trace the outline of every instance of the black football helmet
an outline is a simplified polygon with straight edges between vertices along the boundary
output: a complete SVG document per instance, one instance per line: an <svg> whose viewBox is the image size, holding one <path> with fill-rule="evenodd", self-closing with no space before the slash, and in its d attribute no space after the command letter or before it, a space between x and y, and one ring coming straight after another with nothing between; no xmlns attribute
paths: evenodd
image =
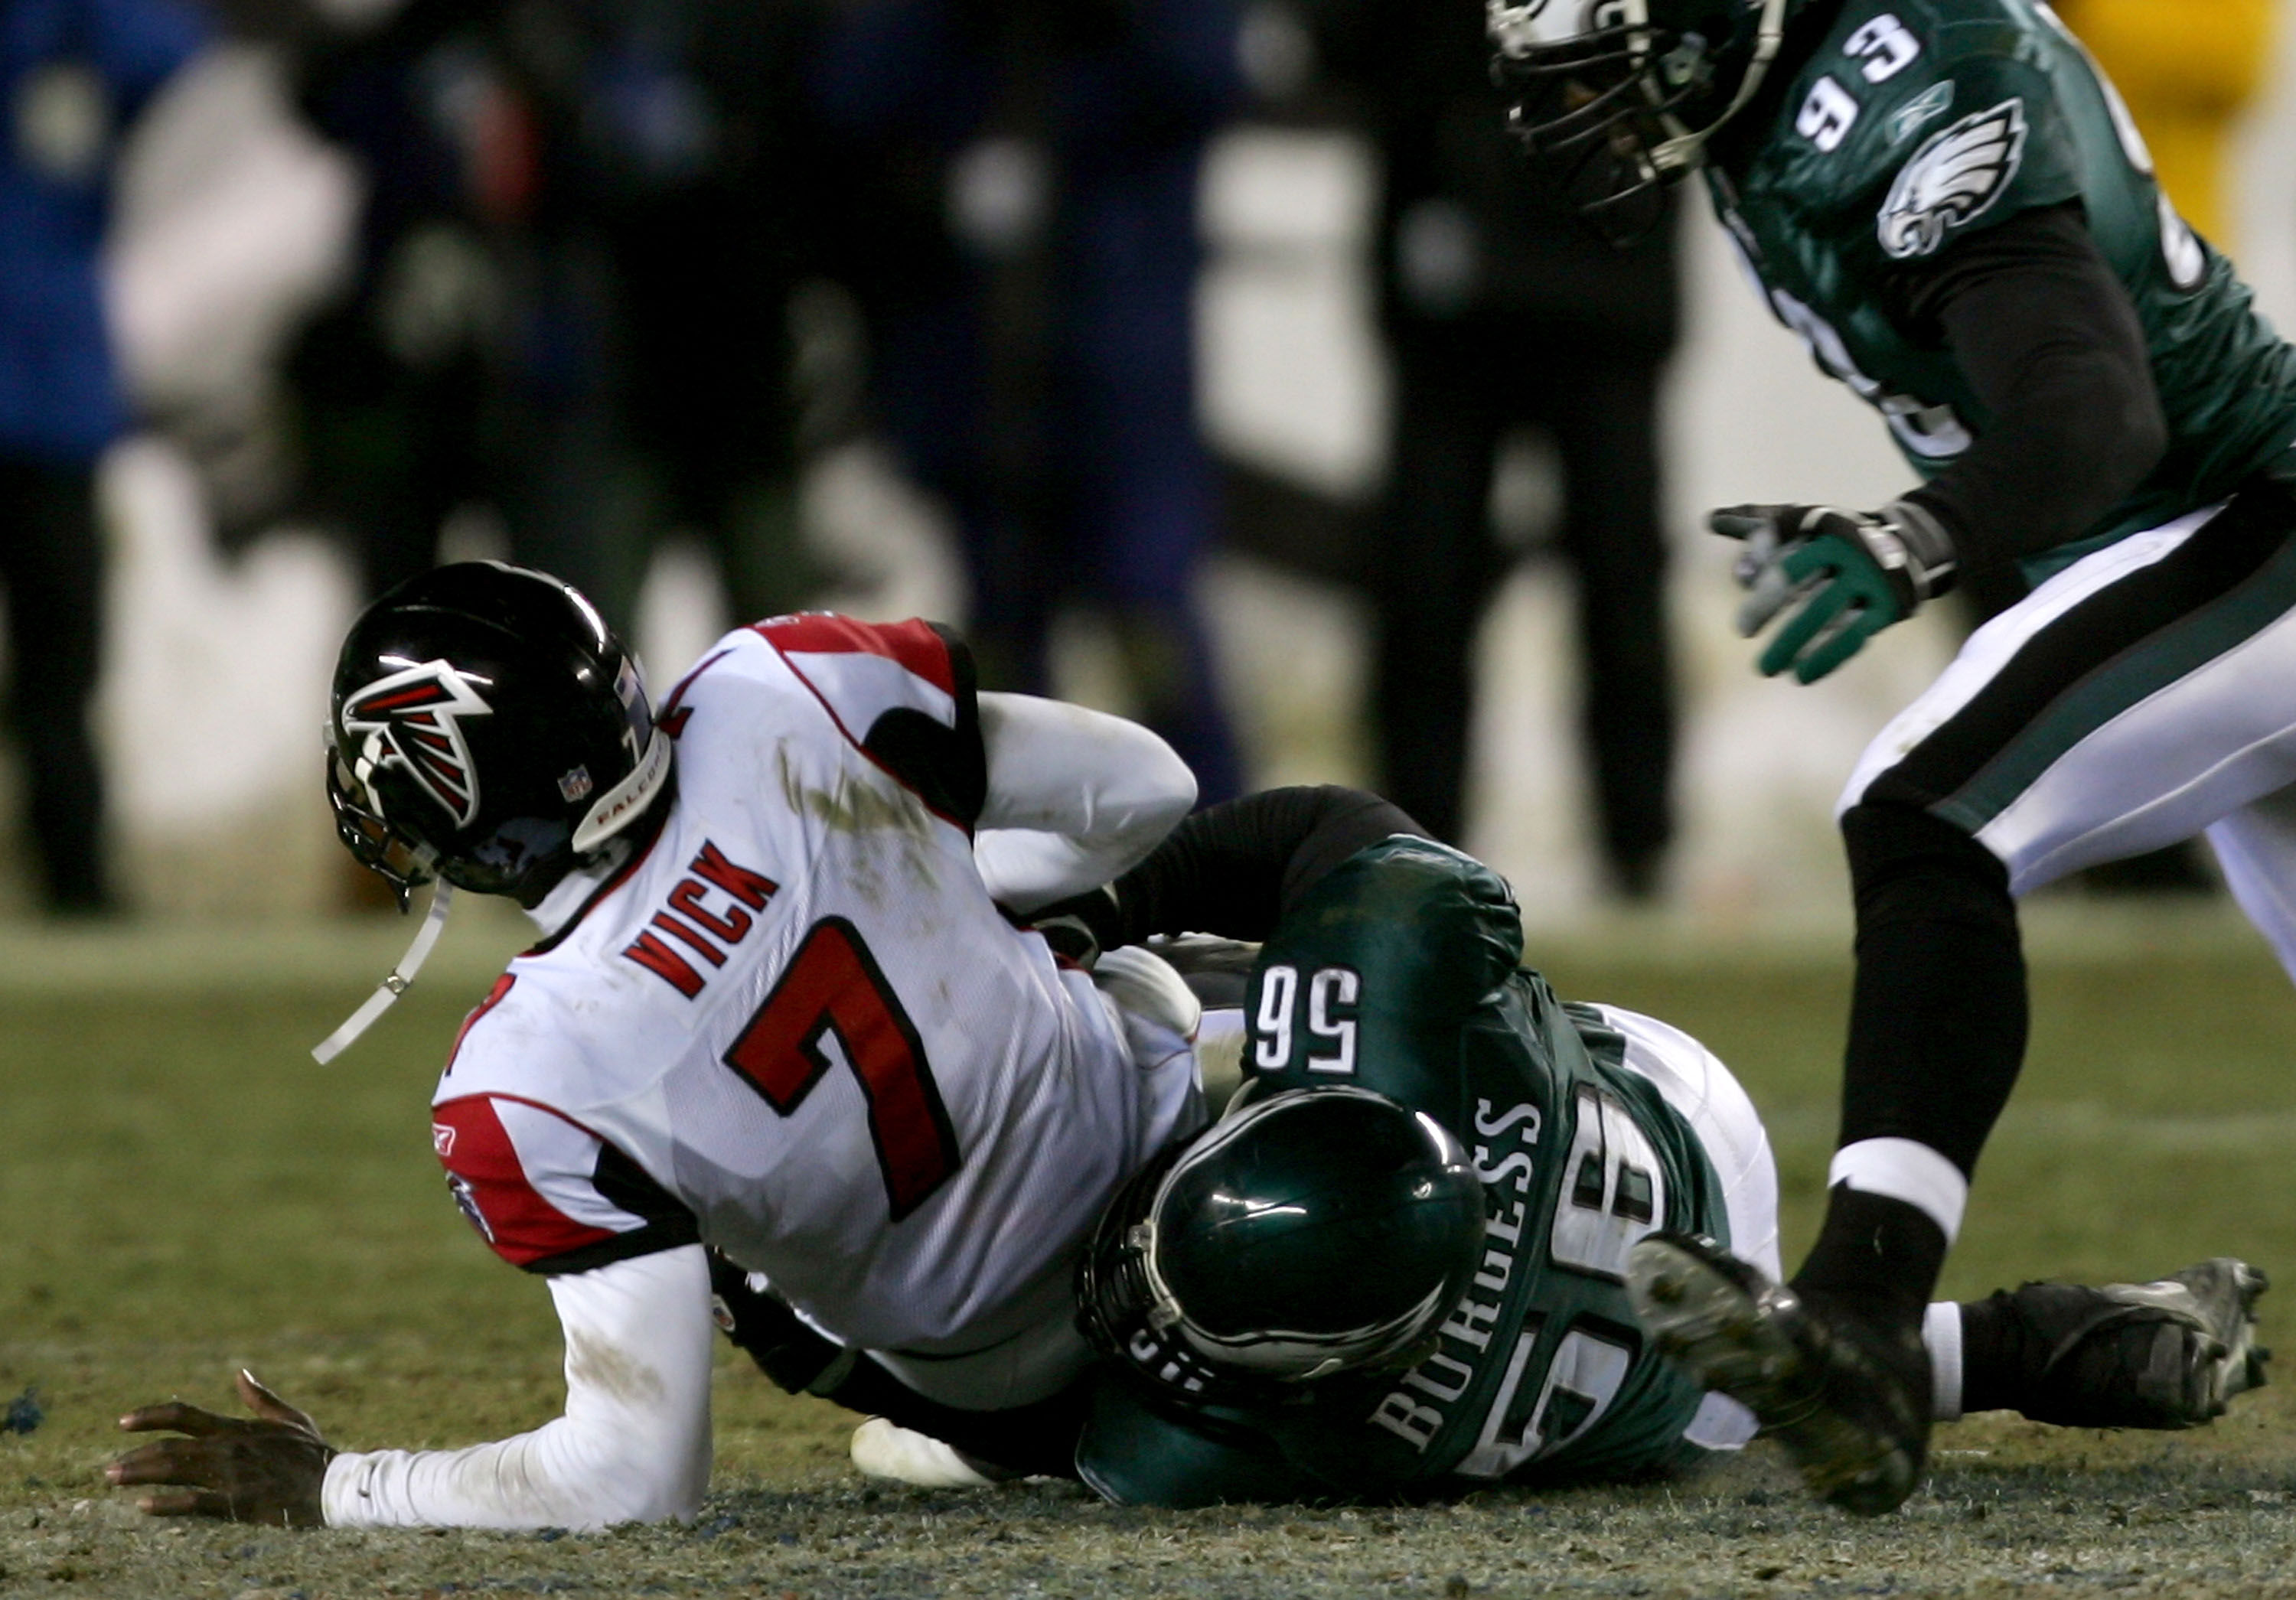
<svg viewBox="0 0 2296 1600"><path fill-rule="evenodd" d="M1496 79L1513 95L1513 123L1538 159L1549 163L1566 193L1605 232L1624 242L1647 230L1662 215L1660 190L1700 167L1708 140L1754 96L1780 48L1788 18L1812 0L1485 0Z"/></svg>
<svg viewBox="0 0 2296 1600"><path fill-rule="evenodd" d="M1339 1374L1401 1368L1418 1359L1479 1265L1486 1217L1482 1187L1458 1141L1432 1119L1366 1089L1335 1086L1284 1092L1244 1103L1199 1138L1143 1169L1104 1210L1078 1270L1079 1325L1095 1349L1149 1385L1191 1399L1250 1405L1297 1394L1300 1385Z"/></svg>
<svg viewBox="0 0 2296 1600"><path fill-rule="evenodd" d="M455 887L536 903L576 864L644 816L671 779L670 743L656 729L637 664L580 592L545 574L492 561L444 565L399 585L372 604L353 625L337 661L328 730L328 791L341 840L360 862L386 877L405 901L410 888L437 877Z"/></svg>

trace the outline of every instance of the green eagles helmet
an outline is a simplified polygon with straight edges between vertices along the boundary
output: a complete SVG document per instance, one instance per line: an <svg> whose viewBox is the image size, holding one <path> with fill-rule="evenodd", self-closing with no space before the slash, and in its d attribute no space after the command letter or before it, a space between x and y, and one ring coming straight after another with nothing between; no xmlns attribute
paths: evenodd
<svg viewBox="0 0 2296 1600"><path fill-rule="evenodd" d="M1288 1388L1340 1373L1409 1366L1456 1302L1479 1263L1486 1215L1482 1188L1460 1143L1432 1119L1366 1089L1338 1086L1289 1091L1244 1104L1194 1142L1144 1169L1105 1210L1078 1271L1079 1325L1095 1348L1150 1385L1194 1399L1247 1404L1280 1397Z"/></svg>
<svg viewBox="0 0 2296 1600"><path fill-rule="evenodd" d="M1488 31L1497 53L1493 73L1514 95L1513 123L1538 159L1551 164L1566 193L1604 231L1624 241L1638 236L1662 215L1659 190L1700 167L1707 141L1754 96L1779 50L1788 16L1813 0L1487 0Z"/></svg>

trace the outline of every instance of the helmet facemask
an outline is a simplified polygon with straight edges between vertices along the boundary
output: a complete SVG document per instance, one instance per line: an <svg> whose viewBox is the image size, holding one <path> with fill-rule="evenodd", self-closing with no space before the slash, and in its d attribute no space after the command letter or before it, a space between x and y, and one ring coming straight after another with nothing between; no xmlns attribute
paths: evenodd
<svg viewBox="0 0 2296 1600"><path fill-rule="evenodd" d="M373 770L373 752L363 750L355 761L345 754L332 717L324 734L327 766L326 790L340 840L358 863L383 878L394 890L401 913L407 909L412 890L435 881L436 851L427 843L400 832L384 815L381 800L360 773Z"/></svg>
<svg viewBox="0 0 2296 1600"><path fill-rule="evenodd" d="M1537 160L1550 166L1562 192L1605 236L1624 246L1644 237L1664 216L1662 191L1702 165L1707 142L1754 96L1780 46L1789 0L1748 0L1759 14L1740 19L1720 6L1705 29L1653 20L1653 0L1590 0L1573 10L1570 0L1487 0L1488 31L1494 45L1493 78L1514 94L1509 122ZM1733 60L1742 60L1734 86L1728 79Z"/></svg>
<svg viewBox="0 0 2296 1600"><path fill-rule="evenodd" d="M454 889L510 897L530 907L650 816L660 816L672 781L671 741L656 725L636 663L580 593L548 576L496 562L438 567L406 581L370 606L353 625L338 659L326 737L326 786L340 839L356 859L390 882L404 912L413 888L436 882L431 912L407 957L369 1004L317 1050L323 1062L347 1046L409 981L437 937Z"/></svg>
<svg viewBox="0 0 2296 1600"><path fill-rule="evenodd" d="M1164 1182L1185 1151L1178 1146L1164 1153L1127 1183L1104 1210L1094 1235L1078 1261L1077 1276L1078 1325L1089 1344L1123 1370L1190 1401L1247 1405L1269 1399L1268 1385L1237 1379L1206 1360L1172 1331L1178 1319L1176 1309L1162 1301L1146 1262L1155 1237L1151 1214Z"/></svg>

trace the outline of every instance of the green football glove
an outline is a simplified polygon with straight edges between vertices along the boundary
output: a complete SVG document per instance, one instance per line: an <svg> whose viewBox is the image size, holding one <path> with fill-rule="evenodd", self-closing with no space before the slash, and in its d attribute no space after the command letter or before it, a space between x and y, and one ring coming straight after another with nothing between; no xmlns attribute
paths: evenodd
<svg viewBox="0 0 2296 1600"><path fill-rule="evenodd" d="M1840 667L1877 634L1951 587L1957 562L1951 539L1933 515L1920 506L1900 500L1870 514L1836 507L1787 505L1744 505L1717 510L1709 519L1712 531L1745 542L1733 575L1748 593L1736 619L1739 632L1751 639L1791 606L1797 607L1762 652L1758 668L1767 677L1792 669L1800 683L1813 683Z"/></svg>

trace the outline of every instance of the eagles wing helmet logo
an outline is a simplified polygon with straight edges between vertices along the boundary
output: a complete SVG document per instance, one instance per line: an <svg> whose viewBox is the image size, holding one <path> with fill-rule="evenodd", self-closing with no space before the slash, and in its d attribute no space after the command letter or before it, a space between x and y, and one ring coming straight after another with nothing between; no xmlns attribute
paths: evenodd
<svg viewBox="0 0 2296 1600"><path fill-rule="evenodd" d="M354 767L360 783L369 784L377 772L395 767L406 772L463 827L477 818L480 786L461 723L464 718L492 714L471 678L443 660L434 660L381 678L346 698L341 715L346 734L364 736Z"/></svg>
<svg viewBox="0 0 2296 1600"><path fill-rule="evenodd" d="M1950 229L1963 226L1988 210L2006 189L2021 166L2028 132L2021 100L2013 99L1964 118L1931 137L1900 170L1877 219L1881 247L1893 258L1906 259L1935 252Z"/></svg>

